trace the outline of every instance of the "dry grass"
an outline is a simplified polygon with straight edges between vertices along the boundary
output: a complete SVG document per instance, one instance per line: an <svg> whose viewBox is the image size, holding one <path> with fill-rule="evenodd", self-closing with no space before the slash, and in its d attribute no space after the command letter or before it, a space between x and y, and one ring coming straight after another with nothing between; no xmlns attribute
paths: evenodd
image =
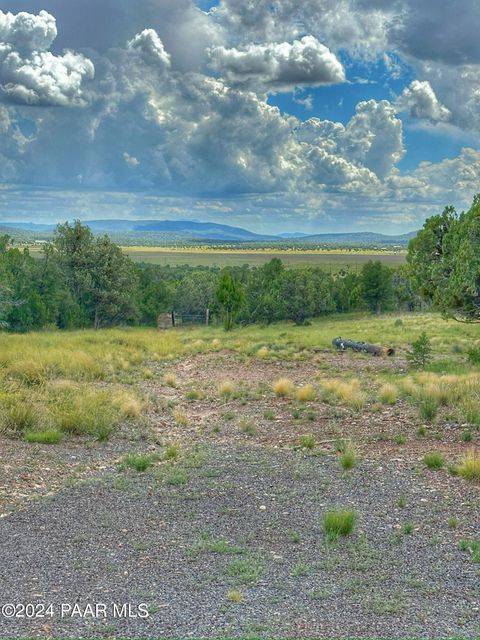
<svg viewBox="0 0 480 640"><path fill-rule="evenodd" d="M281 378L273 383L272 388L274 392L277 397L287 397L293 394L294 388L294 384L290 379L286 378Z"/></svg>
<svg viewBox="0 0 480 640"><path fill-rule="evenodd" d="M355 410L360 410L364 408L366 400L365 396L361 391L359 381L356 379L352 379L347 382L339 379L325 379L320 382L322 389L322 397L326 402L330 402L333 400L337 400L345 404Z"/></svg>
<svg viewBox="0 0 480 640"><path fill-rule="evenodd" d="M221 382L218 386L218 393L220 397L227 398L233 396L236 390L236 386L231 380L226 380Z"/></svg>
<svg viewBox="0 0 480 640"><path fill-rule="evenodd" d="M464 455L460 462L458 466L458 471L459 475L465 479L476 482L480 482L480 455L476 450L472 448Z"/></svg>
<svg viewBox="0 0 480 640"><path fill-rule="evenodd" d="M381 387L379 394L379 398L382 404L390 405L394 405L396 403L398 394L398 390L396 386L392 384L386 384Z"/></svg>
<svg viewBox="0 0 480 640"><path fill-rule="evenodd" d="M172 388L176 388L178 386L178 382L176 376L172 373L166 373L163 379L165 384L170 387Z"/></svg>
<svg viewBox="0 0 480 640"><path fill-rule="evenodd" d="M316 396L314 388L311 384L306 384L297 389L296 396L298 401L303 402L315 401Z"/></svg>
<svg viewBox="0 0 480 640"><path fill-rule="evenodd" d="M172 413L176 423L180 426L188 426L189 422L188 416L182 412L178 410L176 410Z"/></svg>

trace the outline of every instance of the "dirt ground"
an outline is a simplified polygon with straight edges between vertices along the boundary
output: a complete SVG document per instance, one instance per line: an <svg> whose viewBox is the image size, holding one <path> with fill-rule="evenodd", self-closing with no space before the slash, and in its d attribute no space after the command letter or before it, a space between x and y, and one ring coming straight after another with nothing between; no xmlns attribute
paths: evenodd
<svg viewBox="0 0 480 640"><path fill-rule="evenodd" d="M468 444L461 439L465 426L444 415L433 425L423 425L414 406L402 398L393 407L369 400L362 411L317 400L305 403L273 396L271 383L284 376L298 385L316 384L318 376L356 378L375 389L380 375L406 370L401 358L377 358L320 352L295 361L262 360L230 352L214 352L163 364L152 363L153 378L136 382L136 391L150 399L145 416L134 424L126 424L106 443L71 437L56 446L34 445L0 436L0 604L52 603L51 615L32 619L0 616L0 637L384 637L480 637L480 567L467 544L480 538L480 487L448 473L446 466L480 440L478 429ZM352 534L335 542L327 541L322 525L323 513L333 507L352 508L358 518ZM339 466L339 442L352 441L357 452L358 464L348 472ZM143 474L119 464L130 452L150 456L150 467ZM435 471L422 464L423 454L432 451L444 453L446 467ZM85 615L86 604L108 604L106 617ZM234 397L220 397L217 386L228 379L235 387ZM130 618L113 611L112 604L131 604ZM75 615L61 615L61 604L79 604ZM315 446L310 450L300 446L305 435L314 437ZM133 617L143 603L148 611L147 618ZM175 376L175 386L165 385L164 374Z"/></svg>

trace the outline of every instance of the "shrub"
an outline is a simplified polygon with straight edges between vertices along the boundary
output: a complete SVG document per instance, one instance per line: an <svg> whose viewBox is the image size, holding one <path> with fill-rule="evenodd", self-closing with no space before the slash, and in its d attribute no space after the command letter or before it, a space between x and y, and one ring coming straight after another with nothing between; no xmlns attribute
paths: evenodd
<svg viewBox="0 0 480 640"><path fill-rule="evenodd" d="M418 339L412 343L412 350L406 354L406 357L411 366L424 369L432 360L432 349L430 340L426 333L422 332Z"/></svg>
<svg viewBox="0 0 480 640"><path fill-rule="evenodd" d="M112 404L119 409L123 416L130 418L137 417L141 414L142 406L138 399L127 393L118 393L114 398Z"/></svg>
<svg viewBox="0 0 480 640"><path fill-rule="evenodd" d="M478 346L473 346L468 349L467 352L468 359L471 363L476 365L480 364L480 347Z"/></svg>
<svg viewBox="0 0 480 640"><path fill-rule="evenodd" d="M236 590L232 590L228 592L227 597L229 601L235 604L239 604L244 600L244 596L243 595L240 591Z"/></svg>
<svg viewBox="0 0 480 640"><path fill-rule="evenodd" d="M380 390L379 395L380 400L383 404L394 405L397 400L397 389L394 385L390 384L384 384Z"/></svg>
<svg viewBox="0 0 480 640"><path fill-rule="evenodd" d="M176 459L178 457L179 453L179 448L175 445L170 445L165 449L165 453L164 455L165 459L170 460Z"/></svg>
<svg viewBox="0 0 480 640"><path fill-rule="evenodd" d="M475 449L470 449L462 458L458 466L458 474L465 479L476 482L480 482L480 457Z"/></svg>
<svg viewBox="0 0 480 640"><path fill-rule="evenodd" d="M57 430L51 429L44 431L27 431L25 435L25 440L30 443L47 444L57 444L61 442L63 438L63 434Z"/></svg>
<svg viewBox="0 0 480 640"><path fill-rule="evenodd" d="M328 539L335 540L342 536L346 536L352 533L356 522L356 516L355 512L349 509L334 509L336 510L331 510L325 513L323 519L323 527Z"/></svg>
<svg viewBox="0 0 480 640"><path fill-rule="evenodd" d="M299 388L298 389L296 394L297 398L300 402L306 402L315 400L315 392L313 387L310 383Z"/></svg>
<svg viewBox="0 0 480 640"><path fill-rule="evenodd" d="M437 452L432 452L425 454L423 460L426 466L430 469L439 469L443 467L445 463L445 459L444 459L443 455Z"/></svg>
<svg viewBox="0 0 480 640"><path fill-rule="evenodd" d="M293 390L294 390L294 386L292 381L286 378L282 378L273 383L273 391L277 397L286 397L292 394Z"/></svg>

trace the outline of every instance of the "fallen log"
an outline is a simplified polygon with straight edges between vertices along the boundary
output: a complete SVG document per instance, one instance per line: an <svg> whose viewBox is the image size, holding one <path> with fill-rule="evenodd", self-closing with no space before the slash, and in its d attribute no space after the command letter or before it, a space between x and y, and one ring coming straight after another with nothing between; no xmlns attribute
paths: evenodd
<svg viewBox="0 0 480 640"><path fill-rule="evenodd" d="M338 350L343 351L350 349L356 352L360 352L369 353L375 356L382 356L385 352L383 348L377 345L361 341L357 341L350 339L346 339L339 337L332 340L332 345ZM393 356L395 353L395 349L389 347L386 351L386 355Z"/></svg>

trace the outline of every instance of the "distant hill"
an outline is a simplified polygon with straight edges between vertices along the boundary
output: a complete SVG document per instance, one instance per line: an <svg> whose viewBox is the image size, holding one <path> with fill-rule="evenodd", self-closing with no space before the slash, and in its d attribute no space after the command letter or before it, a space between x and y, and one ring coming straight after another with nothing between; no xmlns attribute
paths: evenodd
<svg viewBox="0 0 480 640"><path fill-rule="evenodd" d="M416 232L393 236L371 232L307 234L300 232L281 233L277 235L260 234L242 228L224 224L191 220L131 220L114 219L110 220L87 220L82 223L88 225L96 235L109 234L116 243L128 245L158 245L213 243L219 244L224 243L260 244L317 247L335 246L340 247L359 247L363 246L374 247L406 246L411 238L415 236ZM6 233L15 237L19 241L50 238L55 230L56 224L42 224L27 222L0 222L0 233Z"/></svg>
<svg viewBox="0 0 480 640"><path fill-rule="evenodd" d="M317 245L326 244L332 244L345 246L349 245L356 246L366 245L370 246L375 245L382 246L391 245L406 246L410 240L416 236L417 231L399 235L388 235L379 233L371 232L335 233L329 233L310 235L306 235L299 239L301 244Z"/></svg>

